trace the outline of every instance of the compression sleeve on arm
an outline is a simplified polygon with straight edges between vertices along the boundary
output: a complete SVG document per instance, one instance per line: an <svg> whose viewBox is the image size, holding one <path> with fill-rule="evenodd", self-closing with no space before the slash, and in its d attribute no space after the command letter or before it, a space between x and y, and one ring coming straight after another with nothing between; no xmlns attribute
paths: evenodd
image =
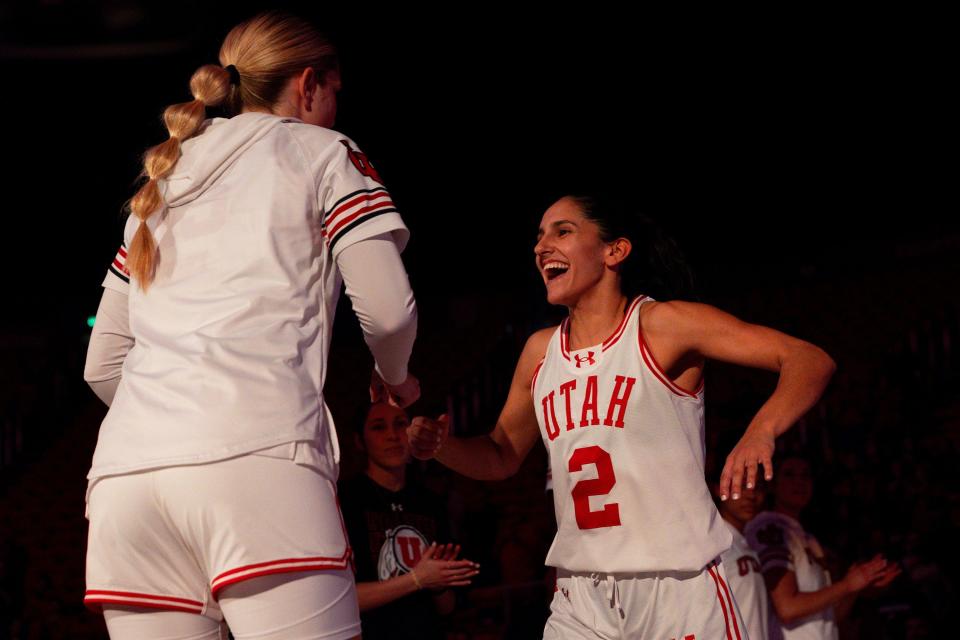
<svg viewBox="0 0 960 640"><path fill-rule="evenodd" d="M119 384L123 362L134 342L129 326L128 295L109 288L104 288L89 342L84 371L84 379L95 393L105 404L110 405Z"/></svg>
<svg viewBox="0 0 960 640"><path fill-rule="evenodd" d="M417 323L416 304L399 251L390 233L384 233L357 242L342 250L337 257L337 263L344 280L346 290L363 330L365 340L375 360L378 373L389 384L400 384L406 379L408 362L416 335Z"/></svg>

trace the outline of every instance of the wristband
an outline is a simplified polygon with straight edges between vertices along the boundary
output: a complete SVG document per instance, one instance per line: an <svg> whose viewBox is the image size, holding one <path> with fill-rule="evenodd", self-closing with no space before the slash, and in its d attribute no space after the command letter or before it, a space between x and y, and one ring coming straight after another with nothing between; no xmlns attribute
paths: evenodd
<svg viewBox="0 0 960 640"><path fill-rule="evenodd" d="M415 569L411 569L410 573L417 588L417 590L422 590L423 587L415 571Z"/></svg>

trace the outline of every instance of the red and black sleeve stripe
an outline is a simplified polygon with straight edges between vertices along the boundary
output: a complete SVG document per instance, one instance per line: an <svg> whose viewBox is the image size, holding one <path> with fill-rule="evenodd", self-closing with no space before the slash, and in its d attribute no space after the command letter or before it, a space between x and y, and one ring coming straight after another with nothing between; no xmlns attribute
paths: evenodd
<svg viewBox="0 0 960 640"><path fill-rule="evenodd" d="M330 212L325 214L323 220L323 235L326 239L328 247L332 250L337 242L353 229L372 219L388 213L397 212L391 197L385 188L378 188L357 190L339 199L331 208Z"/></svg>

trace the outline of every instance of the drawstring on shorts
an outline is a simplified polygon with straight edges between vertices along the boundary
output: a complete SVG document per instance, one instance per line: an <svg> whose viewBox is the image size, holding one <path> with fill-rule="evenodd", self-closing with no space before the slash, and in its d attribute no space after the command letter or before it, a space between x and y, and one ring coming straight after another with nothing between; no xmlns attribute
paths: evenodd
<svg viewBox="0 0 960 640"><path fill-rule="evenodd" d="M616 608L621 618L625 620L625 613L623 609L619 594L619 588L615 577L611 574L604 575L600 573L591 573L590 577L593 581L595 587L599 587L600 582L606 581L606 596L610 603L610 608Z"/></svg>

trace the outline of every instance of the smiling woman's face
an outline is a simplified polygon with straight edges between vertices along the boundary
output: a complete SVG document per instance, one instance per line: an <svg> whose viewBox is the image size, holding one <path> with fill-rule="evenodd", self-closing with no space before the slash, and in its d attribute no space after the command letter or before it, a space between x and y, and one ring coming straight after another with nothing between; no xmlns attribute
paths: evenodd
<svg viewBox="0 0 960 640"><path fill-rule="evenodd" d="M599 283L603 276L608 245L602 239L597 224L585 217L579 206L573 199L564 197L557 201L544 213L538 233L538 240L535 247L536 265L542 276L547 290L547 299L551 304L573 306L583 293Z"/></svg>

